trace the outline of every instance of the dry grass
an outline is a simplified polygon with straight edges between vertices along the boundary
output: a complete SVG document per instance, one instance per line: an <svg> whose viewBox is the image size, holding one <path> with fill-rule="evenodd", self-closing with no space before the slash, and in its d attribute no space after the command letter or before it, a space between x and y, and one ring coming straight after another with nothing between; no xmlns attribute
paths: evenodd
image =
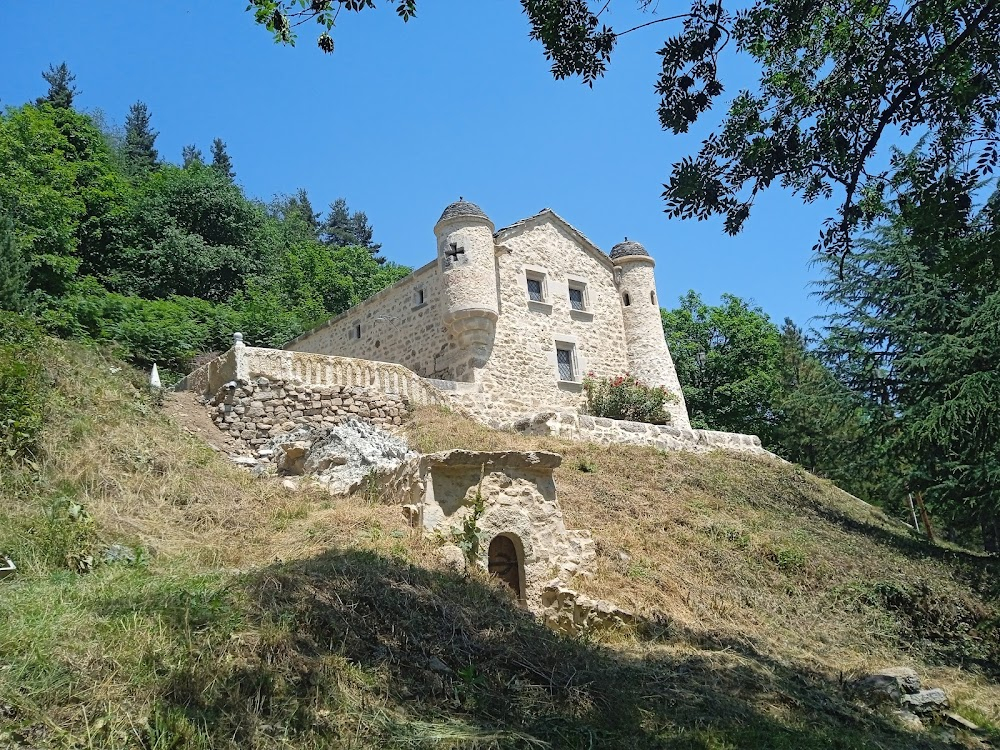
<svg viewBox="0 0 1000 750"><path fill-rule="evenodd" d="M763 460L721 455L662 454L648 449L604 447L490 431L440 410L420 410L406 429L417 449L547 449L564 454L556 479L568 526L592 529L598 548L596 575L577 586L643 613L646 625L597 643L554 636L511 603L504 591L479 576L463 577L437 568L433 542L412 534L397 507L371 498L334 499L318 489L285 490L278 480L254 477L209 448L181 409L162 409L133 373L89 350L51 343L56 381L39 467L0 474L0 551L14 555L22 572L0 586L0 747L214 748L453 747L801 748L943 748L947 744L932 732L915 735L844 698L839 673L898 663L914 665L929 683L946 687L971 719L1000 724L996 631L983 625L997 609L997 568L964 553L930 548L868 506L795 468ZM135 565L100 564L101 549L118 542L144 551ZM89 575L73 571L88 555L96 560Z"/></svg>
<svg viewBox="0 0 1000 750"><path fill-rule="evenodd" d="M929 684L945 687L979 718L1000 725L1000 638L990 620L998 611L1000 561L928 545L878 510L795 466L759 457L718 453L699 455L625 446L608 447L556 439L490 431L441 409L424 409L408 426L410 439L424 451L474 446L489 450L552 450L564 456L555 478L567 526L592 530L598 553L595 578L579 578L575 585L589 594L613 600L683 634L683 642L724 643L790 667L805 667L834 679L891 664L915 666ZM661 647L636 640L617 647L649 653ZM985 661L985 674L976 664Z"/></svg>

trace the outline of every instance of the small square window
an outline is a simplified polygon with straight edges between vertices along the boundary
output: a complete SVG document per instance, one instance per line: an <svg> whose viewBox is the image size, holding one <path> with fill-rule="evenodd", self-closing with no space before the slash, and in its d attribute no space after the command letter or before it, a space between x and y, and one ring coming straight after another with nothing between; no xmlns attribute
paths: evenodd
<svg viewBox="0 0 1000 750"><path fill-rule="evenodd" d="M582 288L574 287L569 287L569 297L570 305L573 310L585 310L584 290Z"/></svg>
<svg viewBox="0 0 1000 750"><path fill-rule="evenodd" d="M575 372L573 350L570 348L564 348L556 347L556 357L560 381L576 381Z"/></svg>
<svg viewBox="0 0 1000 750"><path fill-rule="evenodd" d="M528 277L527 284L528 296L530 300L540 302L544 300L542 280L540 279Z"/></svg>

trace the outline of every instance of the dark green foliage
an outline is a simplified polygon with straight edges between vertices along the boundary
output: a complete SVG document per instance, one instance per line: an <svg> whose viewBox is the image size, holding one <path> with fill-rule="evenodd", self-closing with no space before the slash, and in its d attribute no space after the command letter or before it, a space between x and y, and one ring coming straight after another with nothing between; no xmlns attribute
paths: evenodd
<svg viewBox="0 0 1000 750"><path fill-rule="evenodd" d="M339 198L330 205L328 216L320 227L320 237L324 244L340 247L353 246L366 247L374 256L382 246L372 242L373 231L364 212L359 211L351 213L345 199Z"/></svg>
<svg viewBox="0 0 1000 750"><path fill-rule="evenodd" d="M0 463L31 456L35 450L37 437L43 422L46 394L48 385L40 353L42 335L36 325L27 319L11 313L0 311Z"/></svg>
<svg viewBox="0 0 1000 750"><path fill-rule="evenodd" d="M774 425L772 430L773 450L782 456L834 481L841 487L870 502L881 504L893 496L897 483L885 462L885 447L877 431L872 429L874 420L865 400L848 389L821 360L817 352L811 348L804 334L790 319L786 319L781 334L782 357L779 369L779 388L772 406Z"/></svg>
<svg viewBox="0 0 1000 750"><path fill-rule="evenodd" d="M872 418L870 429L884 440L887 464L903 484L895 501L902 503L905 491L925 492L927 505L952 534L977 536L988 550L1000 553L1000 371L996 366L1000 346L1000 275L996 266L1000 243L1000 197L995 192L980 210L974 209L974 185L967 181L913 169L904 188L907 199L890 222L860 241L857 252L845 258L842 266L830 262L821 295L833 306L824 347L841 380L866 399Z"/></svg>
<svg viewBox="0 0 1000 750"><path fill-rule="evenodd" d="M72 338L111 343L129 360L147 367L156 361L167 375L184 372L197 354L229 348L233 331L243 331L249 343L279 346L327 317L340 312L406 275L410 269L376 260L367 248L326 246L318 241L320 221L305 191L275 202L271 209L247 199L228 171L205 165L195 146L184 148L185 167L158 164L145 105L133 105L123 141L104 134L89 116L47 104L8 109L0 118L0 262L6 275L0 281L0 308L30 307L53 333ZM215 159L227 158L221 139L212 146ZM372 233L362 212L360 226Z"/></svg>
<svg viewBox="0 0 1000 750"><path fill-rule="evenodd" d="M779 389L781 350L780 332L763 311L732 295L724 295L720 306L708 306L695 291L689 291L676 310L661 311L666 337L684 392L692 426L759 435L766 446L772 444L772 430L774 423L773 405Z"/></svg>
<svg viewBox="0 0 1000 750"><path fill-rule="evenodd" d="M0 187L0 200L13 219L17 243L24 253L30 268L29 289L48 295L59 295L82 266L86 274L103 263L129 186L117 169L117 164L104 136L88 117L69 109L26 105L16 109L8 109L0 119Z"/></svg>
<svg viewBox="0 0 1000 750"><path fill-rule="evenodd" d="M810 348L804 333L787 318L781 332L761 310L734 296L724 294L721 306L707 306L694 291L687 293L678 309L661 311L665 331L694 427L757 434L766 448L827 478L865 500L881 504L897 484L885 463L885 446L877 430L872 428L876 421L865 400L848 389Z"/></svg>
<svg viewBox="0 0 1000 750"><path fill-rule="evenodd" d="M109 280L110 287L119 292L157 298L173 295L196 296L219 302L227 300L250 279L263 273L272 259L270 252L260 241L265 230L266 217L262 209L247 201L239 189L212 168L192 166L186 169L166 165L152 175L135 190L126 228L123 232L117 271Z"/></svg>
<svg viewBox="0 0 1000 750"><path fill-rule="evenodd" d="M29 269L23 250L15 242L13 219L2 209L4 205L0 204L0 269L4 269L0 275L0 310L15 311L22 311L28 302L27 286Z"/></svg>
<svg viewBox="0 0 1000 750"><path fill-rule="evenodd" d="M58 108L68 109L72 108L74 96L79 93L73 83L75 76L70 72L66 63L62 62L57 66L50 65L48 71L42 73L42 77L49 85L49 89L45 97L40 98L35 102L39 106L46 103Z"/></svg>
<svg viewBox="0 0 1000 750"><path fill-rule="evenodd" d="M320 224L320 213L315 211L306 190L300 187L294 195L286 195L276 196L269 207L271 214L283 222L296 227L298 238L309 241L315 241L319 238Z"/></svg>
<svg viewBox="0 0 1000 750"><path fill-rule="evenodd" d="M190 144L182 147L182 167L186 168L197 165L204 165L204 158L200 148L199 150L195 144Z"/></svg>
<svg viewBox="0 0 1000 750"><path fill-rule="evenodd" d="M151 116L145 103L138 101L132 105L126 118L125 129L124 155L127 163L133 173L146 173L158 167L158 153L155 147L155 141L159 133L151 128Z"/></svg>
<svg viewBox="0 0 1000 750"><path fill-rule="evenodd" d="M235 172L234 172L231 158L228 154L225 142L220 138L214 138L211 149L212 157L211 167L224 177L231 182L235 180Z"/></svg>

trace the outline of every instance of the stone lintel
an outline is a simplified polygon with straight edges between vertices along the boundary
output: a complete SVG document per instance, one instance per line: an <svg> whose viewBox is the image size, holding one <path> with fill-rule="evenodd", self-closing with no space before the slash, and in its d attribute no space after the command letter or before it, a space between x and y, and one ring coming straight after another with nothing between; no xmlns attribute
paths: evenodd
<svg viewBox="0 0 1000 750"><path fill-rule="evenodd" d="M421 463L423 469L431 469L443 467L480 467L485 465L487 470L499 470L507 468L526 470L553 470L562 463L562 455L545 451L473 451L461 449L450 450L422 456Z"/></svg>

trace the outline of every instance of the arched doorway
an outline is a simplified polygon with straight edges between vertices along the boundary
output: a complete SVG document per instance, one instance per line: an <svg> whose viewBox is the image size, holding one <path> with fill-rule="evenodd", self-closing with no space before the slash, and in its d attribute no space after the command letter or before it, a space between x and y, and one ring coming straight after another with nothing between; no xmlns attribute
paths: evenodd
<svg viewBox="0 0 1000 750"><path fill-rule="evenodd" d="M523 599L523 594L521 588L521 571L522 563L517 547L514 542L509 536L501 534L493 538L489 545L488 558L488 569L490 574L498 578L508 585L515 593L519 600Z"/></svg>

